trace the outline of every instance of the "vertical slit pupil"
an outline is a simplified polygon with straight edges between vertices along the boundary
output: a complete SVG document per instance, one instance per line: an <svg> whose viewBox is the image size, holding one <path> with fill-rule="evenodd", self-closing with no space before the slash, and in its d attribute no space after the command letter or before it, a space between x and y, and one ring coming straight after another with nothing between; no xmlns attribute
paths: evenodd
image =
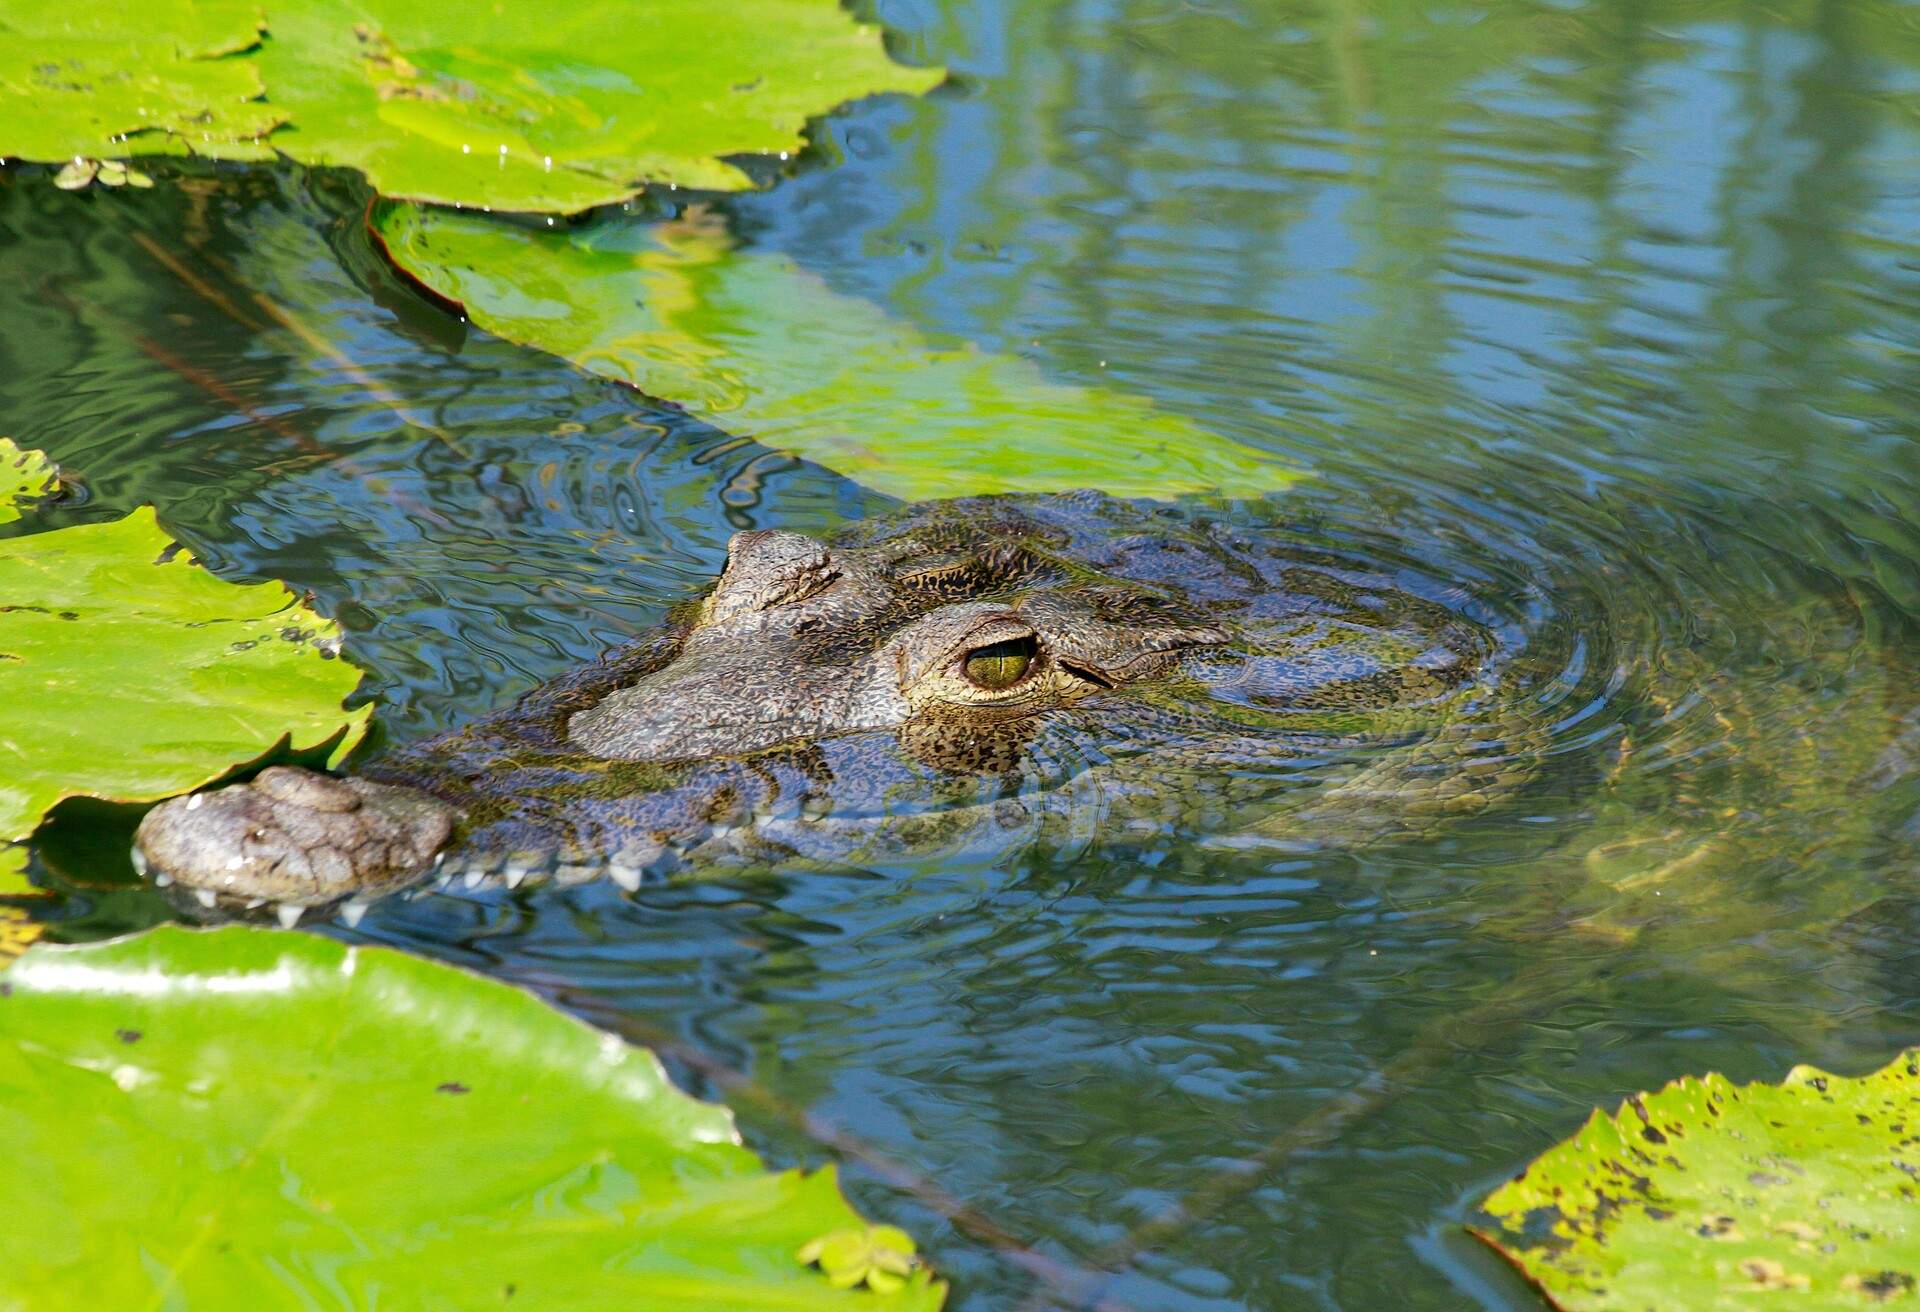
<svg viewBox="0 0 1920 1312"><path fill-rule="evenodd" d="M978 686L990 690L1000 690L1011 686L1024 677L1037 651L1037 641L1029 636L1004 641L975 649L968 653L964 665L966 677Z"/></svg>

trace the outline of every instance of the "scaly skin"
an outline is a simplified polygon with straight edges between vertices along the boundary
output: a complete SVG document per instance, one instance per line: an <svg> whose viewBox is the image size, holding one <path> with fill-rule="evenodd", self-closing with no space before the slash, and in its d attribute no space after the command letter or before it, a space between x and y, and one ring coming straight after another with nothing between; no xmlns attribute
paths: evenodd
<svg viewBox="0 0 1920 1312"><path fill-rule="evenodd" d="M1425 829L1511 793L1529 775L1528 718L1514 709L1534 680L1522 662L1507 663L1494 633L1443 602L1351 561L1295 547L1266 527L1144 508L1092 494L941 502L855 527L830 544L787 533L738 534L713 592L649 640L536 690L507 712L383 759L345 782L282 767L245 784L156 806L139 828L137 852L186 901L230 913L269 903L299 911L378 896L441 871L470 880L607 876L630 888L648 873L741 861L851 862L993 844L1023 844L1091 823L1298 834L1321 845L1375 841Z"/></svg>

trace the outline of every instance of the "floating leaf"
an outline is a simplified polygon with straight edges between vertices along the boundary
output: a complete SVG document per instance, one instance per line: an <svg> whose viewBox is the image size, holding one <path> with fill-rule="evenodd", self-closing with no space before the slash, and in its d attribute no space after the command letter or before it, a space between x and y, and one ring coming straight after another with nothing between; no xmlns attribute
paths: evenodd
<svg viewBox="0 0 1920 1312"><path fill-rule="evenodd" d="M855 21L833 0L650 0L642 11L619 5L556 7L524 1L452 8L429 0L304 0L267 6L266 40L240 56L211 59L255 44L258 19L253 6L173 0L133 9L96 0L38 0L0 20L0 154L40 160L109 159L187 148L215 157L255 159L279 151L305 164L358 167L381 192L421 200L516 210L573 211L628 198L649 181L729 191L752 183L726 156L799 151L806 120L868 93L924 91L942 80L942 70L905 67L887 58L879 30Z"/></svg>
<svg viewBox="0 0 1920 1312"><path fill-rule="evenodd" d="M889 1296L842 1291L791 1258L808 1235L863 1225L838 1192L832 1171L770 1173L740 1144L728 1112L675 1090L654 1057L559 1013L518 989L387 949L347 947L321 937L237 927L208 931L168 928L82 948L37 948L12 967L0 1006L0 1124L13 1181L33 1197L0 1227L0 1306L113 1308L310 1306L565 1309L861 1308L937 1310L945 1289L920 1270Z"/></svg>
<svg viewBox="0 0 1920 1312"><path fill-rule="evenodd" d="M894 1293L903 1287L916 1269L915 1246L909 1234L895 1227L885 1225L834 1230L813 1239L800 1248L795 1256L802 1264L817 1264L835 1288L853 1288L864 1284L878 1293Z"/></svg>
<svg viewBox="0 0 1920 1312"><path fill-rule="evenodd" d="M1643 1309L1751 1309L1766 1291L1791 1291L1793 1308L1864 1308L1913 1295L1920 1270L1920 1048L1873 1074L1849 1079L1797 1066L1780 1085L1735 1085L1718 1075L1685 1079L1628 1100L1611 1118L1596 1111L1577 1135L1544 1154L1482 1205L1497 1224L1473 1230L1534 1280L1558 1307L1579 1312L1639 1312Z"/></svg>
<svg viewBox="0 0 1920 1312"><path fill-rule="evenodd" d="M135 6L101 0L23 0L0 9L0 156L52 161L121 158L139 154L218 150L227 156L263 157L258 139L282 121L282 113L258 101L265 87L252 60L225 57L259 42L259 5L238 0L155 0Z"/></svg>
<svg viewBox="0 0 1920 1312"><path fill-rule="evenodd" d="M781 255L735 251L725 233L700 220L648 227L610 222L568 233L406 205L384 205L374 215L375 230L399 266L493 333L564 356L589 370L682 406L722 428L807 457L881 491L907 499L1096 486L1121 497L1223 491L1249 495L1285 486L1296 477L1288 468L1129 394L1048 381L1031 362L962 345L940 345L866 301L837 293Z"/></svg>
<svg viewBox="0 0 1920 1312"><path fill-rule="evenodd" d="M42 452L22 449L8 438L0 437L0 525L20 519L20 504L49 494L57 487L58 471Z"/></svg>
<svg viewBox="0 0 1920 1312"><path fill-rule="evenodd" d="M337 656L338 630L276 583L242 586L217 579L172 545L148 507L123 518L0 541L0 662L9 695L0 704L0 839L26 837L51 805L70 794L130 801L157 799L195 788L262 754L283 738L304 749L341 737L340 754L360 736L370 711L341 709L360 673Z"/></svg>
<svg viewBox="0 0 1920 1312"><path fill-rule="evenodd" d="M25 874L28 857L27 847L17 844L0 843L0 896L18 896L35 894L36 890Z"/></svg>
<svg viewBox="0 0 1920 1312"><path fill-rule="evenodd" d="M722 156L800 150L805 120L868 93L924 91L942 80L942 71L898 66L886 56L879 30L858 23L834 0L650 0L642 12L620 5L554 6L529 2L450 9L434 0L367 0L365 4L305 3L270 10L271 38L259 58L271 102L288 110L296 131L275 136L274 144L305 163L359 167L385 195L511 210L577 210L626 199L647 181L730 191L752 183Z"/></svg>

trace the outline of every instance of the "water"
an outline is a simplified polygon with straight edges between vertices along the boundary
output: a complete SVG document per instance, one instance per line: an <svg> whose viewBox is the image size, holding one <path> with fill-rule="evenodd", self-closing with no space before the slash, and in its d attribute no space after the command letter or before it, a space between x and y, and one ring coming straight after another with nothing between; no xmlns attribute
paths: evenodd
<svg viewBox="0 0 1920 1312"><path fill-rule="evenodd" d="M961 1309L1534 1308L1531 1294L1456 1228L1484 1192L1600 1104L1687 1071L1775 1079L1797 1059L1857 1072L1920 1037L1916 641L1920 610L1920 10L1896 2L1334 5L1009 0L881 5L906 57L954 66L957 83L922 101L857 105L775 189L721 204L733 231L920 326L1030 357L1056 378L1121 387L1314 472L1290 508L1306 524L1479 596L1558 671L1533 714L1541 772L1520 800L1408 844L1349 853L1115 837L1005 860L485 897L442 896L378 907L355 935L482 967L666 1052L687 1085L735 1103L751 1141L780 1162L842 1159L857 1202L926 1236ZM285 577L343 620L387 738L405 742L464 719L648 624L706 583L735 527L827 528L878 508L871 493L465 328L386 273L358 232L362 196L346 178L239 175L131 196L59 194L21 168L0 172L0 427L86 476L80 520L155 501L165 523L228 577ZM72 937L130 928L165 914L102 853L118 831L79 815L45 846Z"/></svg>

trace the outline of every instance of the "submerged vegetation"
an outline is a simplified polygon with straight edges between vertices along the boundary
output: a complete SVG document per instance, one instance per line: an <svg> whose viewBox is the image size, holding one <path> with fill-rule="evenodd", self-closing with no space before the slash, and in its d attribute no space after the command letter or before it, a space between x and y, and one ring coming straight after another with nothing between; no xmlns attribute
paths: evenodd
<svg viewBox="0 0 1920 1312"><path fill-rule="evenodd" d="M1363 626L1395 582L1491 633L1524 676L1518 722L1460 741L1443 766L1498 774L1521 799L1426 848L1316 851L1311 833L1118 833L1086 820L1014 868L966 849L930 870L427 899L366 931L532 985L622 1035L672 1045L690 1077L752 1099L774 1158L803 1159L823 1140L985 1307L1528 1306L1533 1294L1455 1245L1467 1225L1564 1308L1868 1307L1917 1297L1912 1054L1873 1075L1687 1079L1595 1114L1482 1202L1584 1108L1702 1067L1694 1043L1775 1077L1793 1052L1859 1070L1913 1040L1908 940L1920 791L1913 325L1920 317L1911 199L1889 182L1920 162L1920 33L1904 5L1528 4L1489 7L1006 5L918 21L935 59L890 59L880 32L831 0L446 7L406 0L16 4L0 15L0 205L22 224L22 283L0 310L74 354L76 420L55 435L0 413L0 962L42 935L93 938L163 914L119 867L123 830L63 852L64 798L138 804L294 756L342 762L364 739L405 741L623 638L702 590L728 531L860 516L889 500L1097 487L1119 496L1283 505L1318 579L1314 624ZM347 948L318 935L163 929L95 946L43 945L0 988L0 1117L39 1205L0 1238L0 1300L239 1306L267 1283L464 1306L938 1307L946 1297L905 1229L870 1223L840 1196L832 1169L770 1173L659 1061L525 993L385 948ZM844 130L808 119L874 93L929 93L971 40L974 69L925 100L873 105ZM226 357L203 360L192 314L227 320ZM786 209L719 195L781 180ZM537 352L634 390L613 400Z"/></svg>
<svg viewBox="0 0 1920 1312"><path fill-rule="evenodd" d="M1294 477L1284 465L1126 393L1049 381L1029 362L962 343L940 346L861 299L838 294L784 257L737 251L722 221L696 210L670 223L553 230L427 207L387 204L375 209L372 229L400 268L492 332L563 356L590 371L678 404L720 427L817 461L874 489L908 500L999 492L1064 490L1093 483L1114 496L1163 496L1224 490L1253 497L1286 486Z"/></svg>

